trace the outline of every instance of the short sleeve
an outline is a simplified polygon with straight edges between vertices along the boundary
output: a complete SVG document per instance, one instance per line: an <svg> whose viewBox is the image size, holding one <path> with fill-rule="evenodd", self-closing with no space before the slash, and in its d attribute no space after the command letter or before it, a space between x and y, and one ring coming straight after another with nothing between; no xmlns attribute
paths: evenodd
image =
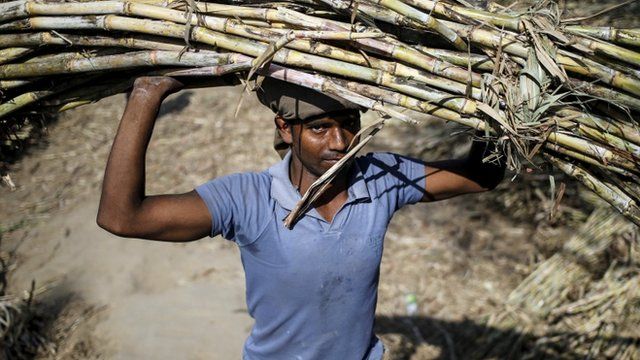
<svg viewBox="0 0 640 360"><path fill-rule="evenodd" d="M212 229L210 237L221 235L226 239L233 241L241 245L246 245L250 243L256 238L263 227L269 211L268 201L269 185L269 177L262 173L238 173L214 179L196 187L196 191L205 203L209 211L212 222Z"/></svg>
<svg viewBox="0 0 640 360"><path fill-rule="evenodd" d="M426 184L425 163L421 160L397 154L381 152L367 154L365 157L367 172L366 176L371 182L370 186L374 186L377 194L381 197L385 197L389 198L389 204L394 212L405 205L418 203L424 196Z"/></svg>

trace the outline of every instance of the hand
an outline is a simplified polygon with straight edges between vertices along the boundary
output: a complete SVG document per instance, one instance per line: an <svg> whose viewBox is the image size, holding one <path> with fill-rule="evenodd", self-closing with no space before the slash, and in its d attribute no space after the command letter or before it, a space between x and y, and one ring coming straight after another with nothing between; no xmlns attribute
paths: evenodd
<svg viewBox="0 0 640 360"><path fill-rule="evenodd" d="M179 91L184 88L184 84L172 77L164 76L144 76L136 79L133 86L133 92L140 91L165 97L171 94Z"/></svg>

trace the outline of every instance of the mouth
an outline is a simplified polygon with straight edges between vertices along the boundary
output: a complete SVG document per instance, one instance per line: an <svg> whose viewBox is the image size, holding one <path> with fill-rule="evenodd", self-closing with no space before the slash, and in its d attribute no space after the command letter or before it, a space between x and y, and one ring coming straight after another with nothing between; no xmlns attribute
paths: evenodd
<svg viewBox="0 0 640 360"><path fill-rule="evenodd" d="M324 162L334 164L338 162L343 159L343 156L339 156L341 157L336 157L327 159L323 159Z"/></svg>

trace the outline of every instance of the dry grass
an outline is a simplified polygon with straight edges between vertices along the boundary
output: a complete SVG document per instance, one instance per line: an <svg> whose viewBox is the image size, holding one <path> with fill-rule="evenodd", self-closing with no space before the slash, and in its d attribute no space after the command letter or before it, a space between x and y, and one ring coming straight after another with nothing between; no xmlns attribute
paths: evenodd
<svg viewBox="0 0 640 360"><path fill-rule="evenodd" d="M0 277L1 281L0 298L0 358L5 359L14 359L18 360L35 358L37 356L53 355L55 351L54 343L45 335L46 321L42 313L35 308L34 299L36 290L34 281L31 288L25 291L23 296L6 294L8 273L13 266L11 257L3 251L0 255Z"/></svg>

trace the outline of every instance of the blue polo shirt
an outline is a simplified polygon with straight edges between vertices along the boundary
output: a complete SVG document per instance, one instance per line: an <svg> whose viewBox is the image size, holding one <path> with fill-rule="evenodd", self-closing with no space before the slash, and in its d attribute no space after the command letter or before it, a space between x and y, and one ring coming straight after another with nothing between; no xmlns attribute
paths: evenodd
<svg viewBox="0 0 640 360"><path fill-rule="evenodd" d="M385 232L393 213L404 205L418 202L424 196L425 168L421 161L390 153L372 153L356 158L350 176L347 201L329 224L315 209L310 209L291 230L284 228L283 219L302 197L289 180L290 152L282 161L263 172L234 174L212 180L195 188L212 214L212 237L220 234L239 246L246 279L246 300L249 313L256 321L244 346L243 359L382 359L383 347L373 331L380 263Z"/></svg>

